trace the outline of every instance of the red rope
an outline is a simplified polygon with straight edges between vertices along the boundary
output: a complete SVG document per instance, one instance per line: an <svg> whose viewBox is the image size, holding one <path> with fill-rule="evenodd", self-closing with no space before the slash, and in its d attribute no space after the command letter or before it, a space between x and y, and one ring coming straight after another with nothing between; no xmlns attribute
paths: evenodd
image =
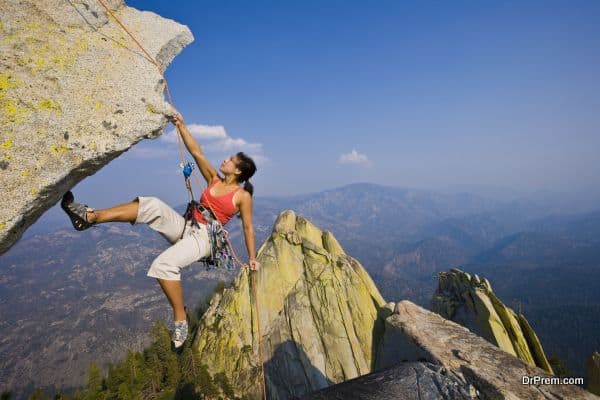
<svg viewBox="0 0 600 400"><path fill-rule="evenodd" d="M266 400L267 396L266 391L266 384L264 370L264 364L262 356L262 338L260 324L260 317L259 312L258 297L256 293L256 279L255 281L256 269L250 272L252 279L252 283L253 293L255 301L256 306L257 326L258 336L259 352L259 356L261 364L262 370L262 379L263 399Z"/></svg>

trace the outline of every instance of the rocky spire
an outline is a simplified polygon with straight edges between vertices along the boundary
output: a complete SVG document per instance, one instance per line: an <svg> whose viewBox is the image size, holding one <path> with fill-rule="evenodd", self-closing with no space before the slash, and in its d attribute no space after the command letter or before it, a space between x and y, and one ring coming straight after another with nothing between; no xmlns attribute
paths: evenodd
<svg viewBox="0 0 600 400"><path fill-rule="evenodd" d="M286 399L369 373L372 369L374 349L382 327L377 324L379 308L384 305L384 301L371 279L358 261L345 254L338 242L330 232L323 232L304 218L296 215L291 211L285 211L278 217L270 237L259 249L258 258L262 268L257 272L243 271L228 290L214 297L201 321L194 345L212 373L224 372L239 393L252 394L258 398L262 392L259 383L260 370L258 354L258 322L253 301L252 283L256 283L262 340L269 399Z"/></svg>
<svg viewBox="0 0 600 400"><path fill-rule="evenodd" d="M433 297L432 304L432 310L445 318L452 320L464 326L503 350L518 357L531 365L535 365L553 374L553 372L537 336L523 315L515 313L512 309L504 305L494 293L488 280L484 278L480 279L477 275L471 275L456 268L452 268L449 272L441 272L438 276L438 287Z"/></svg>

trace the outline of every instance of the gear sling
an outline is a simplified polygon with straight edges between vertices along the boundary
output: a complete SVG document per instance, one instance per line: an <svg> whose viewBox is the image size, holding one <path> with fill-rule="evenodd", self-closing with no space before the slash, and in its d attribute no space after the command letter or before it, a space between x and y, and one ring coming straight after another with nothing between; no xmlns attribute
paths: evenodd
<svg viewBox="0 0 600 400"><path fill-rule="evenodd" d="M200 204L196 201L192 199L188 204L185 212L183 215L186 223L182 232L181 237L183 237L188 221L192 221L193 224L199 224L198 220L194 217L194 208L200 213L206 222L211 251L209 256L198 260L206 264L209 269L211 265L215 267L225 267L228 269L234 269L234 259L229 249L229 243L226 230L215 216L211 209Z"/></svg>

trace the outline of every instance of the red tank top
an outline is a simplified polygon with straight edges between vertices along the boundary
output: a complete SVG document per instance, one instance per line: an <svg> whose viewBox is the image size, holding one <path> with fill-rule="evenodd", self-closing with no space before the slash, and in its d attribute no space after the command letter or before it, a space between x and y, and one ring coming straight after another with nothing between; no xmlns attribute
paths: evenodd
<svg viewBox="0 0 600 400"><path fill-rule="evenodd" d="M220 223L224 226L233 216L236 212L236 208L234 205L232 200L234 195L240 188L236 189L229 193L219 196L213 196L210 192L210 190L216 183L222 181L217 177L203 192L201 197L200 204L204 206L212 209ZM194 207L193 214L194 219L206 225L206 221L198 210Z"/></svg>

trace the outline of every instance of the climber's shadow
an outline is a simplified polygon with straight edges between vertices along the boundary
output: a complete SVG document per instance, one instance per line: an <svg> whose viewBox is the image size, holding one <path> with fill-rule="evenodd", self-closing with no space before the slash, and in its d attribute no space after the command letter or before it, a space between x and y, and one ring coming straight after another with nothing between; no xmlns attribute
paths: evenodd
<svg viewBox="0 0 600 400"><path fill-rule="evenodd" d="M377 307L377 314L378 316L373 325L372 341L371 346L371 365L370 367L371 371L375 371L377 369L376 360L381 356L379 353L381 343L385 330L385 319L393 313L385 307Z"/></svg>
<svg viewBox="0 0 600 400"><path fill-rule="evenodd" d="M197 393L196 392L194 385L190 383L186 383L186 384L177 388L174 399L177 400L201 400L202 397Z"/></svg>
<svg viewBox="0 0 600 400"><path fill-rule="evenodd" d="M272 357L265 364L265 375L268 390L274 390L278 393L268 393L268 398L281 398L292 399L312 392L319 389L327 387L333 384L320 370L311 363L308 356L296 342L287 340L276 347Z"/></svg>

